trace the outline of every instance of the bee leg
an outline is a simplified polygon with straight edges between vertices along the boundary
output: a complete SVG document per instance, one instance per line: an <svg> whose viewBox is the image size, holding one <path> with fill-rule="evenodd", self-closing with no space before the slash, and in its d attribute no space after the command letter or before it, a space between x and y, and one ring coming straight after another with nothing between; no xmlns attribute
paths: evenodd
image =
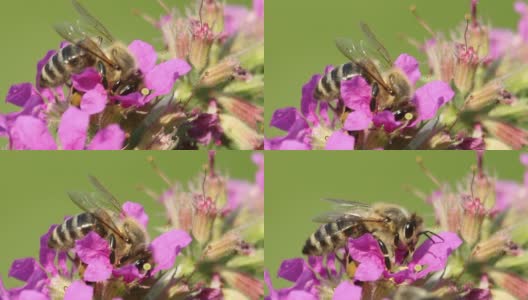
<svg viewBox="0 0 528 300"><path fill-rule="evenodd" d="M389 252L385 244L382 240L378 239L377 240L378 244L381 250L384 257L384 262L386 266L386 267L390 272L391 268L391 260L389 254Z"/></svg>
<svg viewBox="0 0 528 300"><path fill-rule="evenodd" d="M109 258L112 265L115 264L115 241L116 243L115 238L113 234L110 235L110 240L109 242L111 250L110 256Z"/></svg>
<svg viewBox="0 0 528 300"><path fill-rule="evenodd" d="M102 83L106 91L107 88L108 90L108 81L106 77L106 68L103 62L102 61L98 61L97 64L97 70L100 75L102 79Z"/></svg>

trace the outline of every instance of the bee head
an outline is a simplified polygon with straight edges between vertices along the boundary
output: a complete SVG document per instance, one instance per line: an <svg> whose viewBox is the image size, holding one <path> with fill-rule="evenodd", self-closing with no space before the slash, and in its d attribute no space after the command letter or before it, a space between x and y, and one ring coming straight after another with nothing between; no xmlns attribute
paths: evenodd
<svg viewBox="0 0 528 300"><path fill-rule="evenodd" d="M142 83L143 75L141 71L137 67L136 61L134 57L129 51L126 46L120 43L115 43L109 50L110 56L113 62L116 64L119 77L112 86L111 90L114 95L127 95L138 90L140 84Z"/></svg>
<svg viewBox="0 0 528 300"><path fill-rule="evenodd" d="M417 243L418 243L419 235L421 234L423 225L423 219L415 214L412 214L410 218L406 221L400 229L398 233L399 238L404 247L411 252L413 252Z"/></svg>
<svg viewBox="0 0 528 300"><path fill-rule="evenodd" d="M391 90L391 95L395 98L395 102L407 101L411 100L412 93L413 93L411 84L404 73L397 69L394 69L389 72L387 79L387 82Z"/></svg>

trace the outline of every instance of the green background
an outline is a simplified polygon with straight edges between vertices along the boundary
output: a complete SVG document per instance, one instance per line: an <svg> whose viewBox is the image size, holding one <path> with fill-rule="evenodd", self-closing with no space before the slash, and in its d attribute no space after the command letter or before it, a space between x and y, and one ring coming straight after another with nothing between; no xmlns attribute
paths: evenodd
<svg viewBox="0 0 528 300"><path fill-rule="evenodd" d="M425 55L418 55L418 50L397 36L403 32L421 42L430 37L408 10L411 4L416 4L419 15L429 23L433 30L445 32L453 29L463 22L465 14L469 12L470 0L396 0L348 0L310 1L292 0L286 1L270 0L266 5L266 98L265 120L267 137L276 136L282 132L278 129L267 127L273 113L278 108L290 106L300 107L302 85L309 81L313 74L321 74L328 64L338 65L347 61L334 45L334 38L339 37L349 37L353 39L363 39L358 26L360 21L366 22L386 46L394 60L402 51L416 56L420 62L424 62ZM479 13L487 23L491 22L498 27L516 28L519 17L513 10L513 0L480 0Z"/></svg>
<svg viewBox="0 0 528 300"><path fill-rule="evenodd" d="M69 0L42 1L38 0L1 1L0 8L0 19L2 23L0 27L0 35L2 39L2 48L0 58L0 64L3 70L0 74L0 97L4 98L10 86L15 83L26 82L34 82L36 74L36 64L50 49L57 49L62 38L53 30L52 25L66 21L72 22L79 19ZM132 9L138 9L156 18L165 13L156 0L144 1L114 0L79 0L88 10L102 22L115 37L127 43L137 38L153 44L159 49L162 45L161 33L148 23L132 13ZM194 6L195 1L187 0L164 0L171 7L182 7ZM15 106L0 101L0 112L18 110ZM251 0L226 0L231 4L251 4Z"/></svg>
<svg viewBox="0 0 528 300"><path fill-rule="evenodd" d="M74 215L82 211L66 196L66 191L93 191L86 176L94 174L121 201L133 201L143 204L150 218L149 229L154 236L153 228L164 224L163 210L160 204L137 189L141 185L148 187L158 193L167 187L154 172L147 161L147 156L153 156L158 164L168 175L171 179L181 182L185 188L189 180L203 175L203 167L207 162L207 151L171 152L125 152L119 151L109 152L38 152L34 151L20 152L2 151L0 156L2 195L0 210L0 228L2 228L2 239L0 251L0 276L8 288L19 285L18 281L7 277L9 267L14 259L31 256L38 257L39 239L48 229L50 225L60 223L65 215ZM223 151L216 154L217 169L237 179L245 179L253 182L257 168L251 161L251 152L243 151Z"/></svg>
<svg viewBox="0 0 528 300"><path fill-rule="evenodd" d="M471 173L471 166L476 164L475 152L465 151L379 151L327 152L291 151L267 151L266 156L266 188L265 225L266 229L265 268L269 271L276 288L292 285L275 277L282 260L302 256L301 250L305 240L320 226L310 220L314 217L331 209L331 205L320 200L324 198L338 198L369 203L374 202L388 202L402 205L421 214L429 224L434 220L431 208L421 200L404 189L404 185L410 185L428 194L435 190L435 186L424 174L416 163L416 156L423 157L425 164L441 182L455 183ZM514 151L487 151L484 159L487 170L503 179L521 180L524 168L519 161L519 153Z"/></svg>

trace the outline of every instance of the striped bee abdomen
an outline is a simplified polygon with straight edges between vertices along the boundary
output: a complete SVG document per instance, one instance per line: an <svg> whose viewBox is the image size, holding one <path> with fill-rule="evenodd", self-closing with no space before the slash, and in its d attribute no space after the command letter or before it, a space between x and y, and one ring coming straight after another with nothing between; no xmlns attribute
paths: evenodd
<svg viewBox="0 0 528 300"><path fill-rule="evenodd" d="M95 63L94 57L78 46L70 44L62 48L49 59L47 63L42 67L38 85L43 88L50 87L55 87L65 83L70 79L71 74L79 73L88 67L94 65Z"/></svg>
<svg viewBox="0 0 528 300"><path fill-rule="evenodd" d="M349 237L359 237L368 231L362 223L355 220L348 220L343 218L334 222L323 225L313 234L307 239L301 253L308 255L322 255L333 251L345 245Z"/></svg>
<svg viewBox="0 0 528 300"><path fill-rule="evenodd" d="M347 80L356 75L362 75L361 69L358 65L352 62L348 62L335 68L331 71L323 76L319 81L314 91L314 98L321 100L330 100L335 99L339 96L340 92L340 87L341 81Z"/></svg>
<svg viewBox="0 0 528 300"><path fill-rule="evenodd" d="M71 218L54 228L54 229L48 240L48 247L61 250L66 250L71 248L75 245L75 241L87 235L90 231L94 230L102 236L106 235L104 227L100 226L92 213L82 213Z"/></svg>

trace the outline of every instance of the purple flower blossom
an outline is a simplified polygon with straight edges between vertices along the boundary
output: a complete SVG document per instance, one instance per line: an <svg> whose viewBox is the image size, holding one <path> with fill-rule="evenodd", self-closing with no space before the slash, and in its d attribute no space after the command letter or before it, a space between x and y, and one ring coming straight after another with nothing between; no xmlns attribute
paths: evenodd
<svg viewBox="0 0 528 300"><path fill-rule="evenodd" d="M153 256L155 263L155 267L153 273L154 275L157 271L170 269L174 264L176 257L182 249L191 243L192 239L186 231L180 230L172 230L162 234L156 238L152 241L150 246L150 250L152 250Z"/></svg>
<svg viewBox="0 0 528 300"><path fill-rule="evenodd" d="M62 150L80 150L84 149L93 150L117 150L121 148L125 139L124 132L116 125L110 125L103 129L98 131L89 144L85 147L86 137L86 133L88 129L89 118L88 114L74 107L70 107L63 115L58 130L58 136ZM45 122L37 118L29 116L20 116L16 120L11 128L9 133L10 141L10 148L14 150L56 150L58 147Z"/></svg>
<svg viewBox="0 0 528 300"><path fill-rule="evenodd" d="M72 284L65 290L64 300L91 300L93 297L93 293L94 287L90 286L79 280L72 282Z"/></svg>
<svg viewBox="0 0 528 300"><path fill-rule="evenodd" d="M144 95L140 92L135 92L125 96L115 96L116 99L121 101L121 104L126 107L131 106L141 107L148 103L153 99L159 96L167 94L171 91L178 78L185 75L191 70L191 66L186 61L179 59L172 59L156 65L157 57L157 53L151 45L140 40L135 40L130 44L128 48L135 57L137 61L138 66L144 77L144 81L145 87L150 91L148 95Z"/></svg>
<svg viewBox="0 0 528 300"><path fill-rule="evenodd" d="M432 119L437 113L438 109L446 103L452 100L455 94L448 84L442 81L432 81L417 89L414 97L413 101L416 106L418 114L418 118L417 121L420 121Z"/></svg>
<svg viewBox="0 0 528 300"><path fill-rule="evenodd" d="M98 234L92 231L83 238L76 241L75 246L76 253L84 264L88 265L84 273L84 280L94 282L103 281L111 277L112 267L109 258L111 252L108 241L99 236Z"/></svg>
<svg viewBox="0 0 528 300"><path fill-rule="evenodd" d="M148 215L146 214L142 205L138 203L128 201L123 204L122 208L123 212L127 217L131 217L135 219L139 224L141 224L144 229L146 230L149 219Z"/></svg>
<svg viewBox="0 0 528 300"><path fill-rule="evenodd" d="M342 281L336 288L332 299L335 300L360 300L361 298L362 292L362 288L348 281Z"/></svg>

